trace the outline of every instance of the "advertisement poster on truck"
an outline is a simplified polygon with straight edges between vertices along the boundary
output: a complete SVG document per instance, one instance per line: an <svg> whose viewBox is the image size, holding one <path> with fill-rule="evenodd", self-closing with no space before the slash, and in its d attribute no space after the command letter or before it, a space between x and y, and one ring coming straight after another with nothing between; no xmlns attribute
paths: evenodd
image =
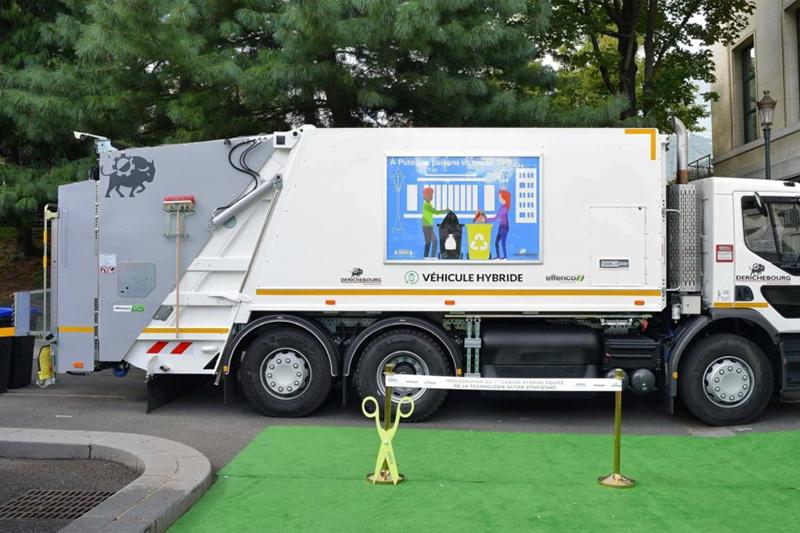
<svg viewBox="0 0 800 533"><path fill-rule="evenodd" d="M502 261L536 263L541 262L541 169L539 156L390 156L386 157L386 262L454 261L469 262Z"/></svg>

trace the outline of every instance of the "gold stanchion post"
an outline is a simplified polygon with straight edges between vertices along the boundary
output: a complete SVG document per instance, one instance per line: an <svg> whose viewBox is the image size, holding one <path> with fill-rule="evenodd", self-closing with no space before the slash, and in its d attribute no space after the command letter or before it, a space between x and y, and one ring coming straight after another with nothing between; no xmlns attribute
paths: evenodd
<svg viewBox="0 0 800 533"><path fill-rule="evenodd" d="M613 472L607 476L603 476L598 478L599 483L605 486L613 488L629 488L635 486L635 481L625 476L621 473L621 434L622 412L622 391L620 386L620 390L615 391L615 422L614 433L613 456ZM615 369L615 377L622 385L623 377L623 373L621 369Z"/></svg>

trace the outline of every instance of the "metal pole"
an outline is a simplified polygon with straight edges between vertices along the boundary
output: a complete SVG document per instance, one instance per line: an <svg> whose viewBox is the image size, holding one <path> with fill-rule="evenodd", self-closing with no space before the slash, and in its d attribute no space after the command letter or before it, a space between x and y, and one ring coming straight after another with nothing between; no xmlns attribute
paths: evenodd
<svg viewBox="0 0 800 533"><path fill-rule="evenodd" d="M613 450L613 470L611 474L598 478L599 483L605 486L613 488L626 488L633 487L636 482L632 479L628 478L621 473L621 436L622 414L622 393L623 371L620 369L616 369L614 378L620 382L620 388L615 393L614 437Z"/></svg>
<svg viewBox="0 0 800 533"><path fill-rule="evenodd" d="M43 270L43 305L42 303L43 311L43 323L42 321L43 338L47 337L48 302L47 295L48 258L48 227L47 206L45 206L44 211L43 242L43 260L42 264Z"/></svg>
<svg viewBox="0 0 800 533"><path fill-rule="evenodd" d="M766 127L763 129L764 133L765 162L765 178L769 181L771 178L771 171L770 148L770 139L771 127Z"/></svg>
<svg viewBox="0 0 800 533"><path fill-rule="evenodd" d="M615 412L614 427L613 474L621 475L621 438L622 412L622 391L620 390L615 391ZM622 381L623 377L621 368L615 371L615 379Z"/></svg>
<svg viewBox="0 0 800 533"><path fill-rule="evenodd" d="M181 266L180 251L181 225L181 210L175 211L176 217L176 272L175 299L176 307L175 312L176 340L180 335L180 323L179 319L180 313L180 290L179 286L180 282L180 270Z"/></svg>
<svg viewBox="0 0 800 533"><path fill-rule="evenodd" d="M391 386L386 385L385 388L384 425L384 429L388 431L391 425L391 411L392 397L393 391ZM384 380L386 375L391 375L393 372L394 365L390 364L386 364L384 368Z"/></svg>

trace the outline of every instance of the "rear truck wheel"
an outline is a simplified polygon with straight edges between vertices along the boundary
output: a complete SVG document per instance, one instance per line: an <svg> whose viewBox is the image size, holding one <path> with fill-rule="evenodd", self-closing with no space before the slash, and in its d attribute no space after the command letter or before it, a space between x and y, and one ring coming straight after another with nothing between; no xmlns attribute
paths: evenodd
<svg viewBox="0 0 800 533"><path fill-rule="evenodd" d="M276 327L268 330L257 337L248 347L239 371L242 389L252 406L265 415L283 417L302 417L310 414L320 407L330 392L332 383L329 361L321 344L310 334L300 329L288 327Z"/></svg>
<svg viewBox="0 0 800 533"><path fill-rule="evenodd" d="M768 358L758 346L743 337L727 334L718 334L702 339L682 358L678 382L681 399L688 410L705 423L715 426L740 425L753 421L761 414L769 402L773 392L774 382L774 373Z"/></svg>
<svg viewBox="0 0 800 533"><path fill-rule="evenodd" d="M450 366L443 350L433 337L414 329L397 329L379 335L363 349L356 371L356 384L360 397L375 396L382 406L385 398L385 383L383 377L383 370L386 364L394 364L394 373L401 374L434 375L449 375ZM447 395L447 390L395 388L392 394L394 405L404 396L409 396L414 400L415 406L410 421L420 421L429 417L440 407Z"/></svg>

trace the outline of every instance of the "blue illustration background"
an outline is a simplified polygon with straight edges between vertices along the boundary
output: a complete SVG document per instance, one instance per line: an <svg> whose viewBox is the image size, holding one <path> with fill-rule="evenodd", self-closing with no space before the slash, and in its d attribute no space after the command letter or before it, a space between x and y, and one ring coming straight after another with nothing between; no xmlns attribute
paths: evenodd
<svg viewBox="0 0 800 533"><path fill-rule="evenodd" d="M422 261L424 245L422 226L423 189L427 186L434 188L434 207L441 209L452 209L457 215L461 224L471 224L476 210L480 209L489 216L494 216L499 208L498 192L505 187L511 194L511 208L509 214L509 231L507 239L508 262L537 262L541 260L540 238L541 212L541 178L539 157L462 157L444 156L440 157L386 156L386 261ZM492 258L496 256L494 242L498 229L496 221L492 226L489 244ZM464 262L468 262L468 238L465 226L461 246ZM438 227L445 215L434 216L434 227L438 240Z"/></svg>

